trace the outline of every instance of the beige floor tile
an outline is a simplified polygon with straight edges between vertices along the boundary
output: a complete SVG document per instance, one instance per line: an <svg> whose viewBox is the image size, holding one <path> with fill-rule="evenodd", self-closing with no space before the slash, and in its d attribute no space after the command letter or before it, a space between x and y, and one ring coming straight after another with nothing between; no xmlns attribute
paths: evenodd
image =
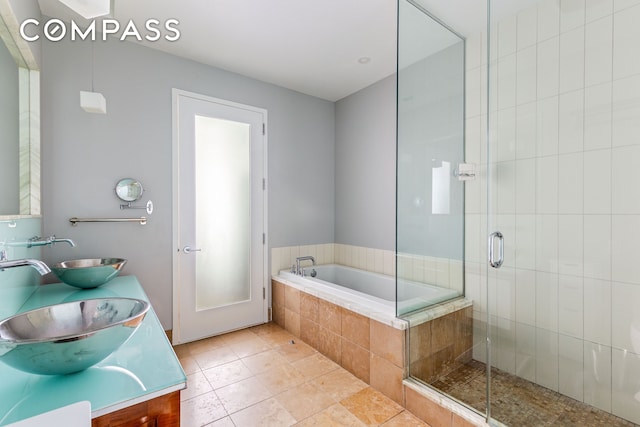
<svg viewBox="0 0 640 427"><path fill-rule="evenodd" d="M256 376L264 386L268 389L275 395L300 385L305 382L306 378L298 370L287 363L270 368L270 369Z"/></svg>
<svg viewBox="0 0 640 427"><path fill-rule="evenodd" d="M273 347L275 347L286 344L291 340L296 338L288 332L280 327L270 322L269 324L257 326L250 329L257 335Z"/></svg>
<svg viewBox="0 0 640 427"><path fill-rule="evenodd" d="M213 337L196 341L186 344L187 347L190 354L193 356L197 354L210 351L221 347L226 345L220 336L215 336L217 337Z"/></svg>
<svg viewBox="0 0 640 427"><path fill-rule="evenodd" d="M233 422L229 416L222 418L212 423L207 425L206 427L235 427L234 423ZM183 427L187 427L185 426L183 425Z"/></svg>
<svg viewBox="0 0 640 427"><path fill-rule="evenodd" d="M201 370L196 360L193 356L183 356L178 358L182 367L186 375L192 374L198 372L202 371Z"/></svg>
<svg viewBox="0 0 640 427"><path fill-rule="evenodd" d="M231 342L229 346L234 352L238 357L242 358L259 353L266 351L271 349L271 346L263 340L252 333L253 337L249 338L239 341Z"/></svg>
<svg viewBox="0 0 640 427"><path fill-rule="evenodd" d="M181 403L181 426L198 427L207 425L228 415L221 402L213 391L182 402Z"/></svg>
<svg viewBox="0 0 640 427"><path fill-rule="evenodd" d="M296 425L296 427L364 427L365 425L342 405L338 404L334 404L328 408L310 417L305 419Z"/></svg>
<svg viewBox="0 0 640 427"><path fill-rule="evenodd" d="M272 397L272 393L261 384L257 379L252 377L229 385L218 389L215 392L229 415L246 408L254 404Z"/></svg>
<svg viewBox="0 0 640 427"><path fill-rule="evenodd" d="M285 363L287 363L286 359L274 350L270 350L261 353L243 358L242 360L252 373L256 375L266 371L275 366Z"/></svg>
<svg viewBox="0 0 640 427"><path fill-rule="evenodd" d="M306 383L288 390L276 396L278 400L293 416L296 420L300 421L321 411L334 404L335 402L330 396L325 393L318 387L310 383Z"/></svg>
<svg viewBox="0 0 640 427"><path fill-rule="evenodd" d="M202 372L197 372L187 376L187 388L181 391L180 397L182 402L184 401L203 394L204 394L214 390L205 376Z"/></svg>
<svg viewBox="0 0 640 427"><path fill-rule="evenodd" d="M208 369L203 371L203 373L214 390L234 383L254 376L251 372L241 360L236 360L231 362Z"/></svg>
<svg viewBox="0 0 640 427"><path fill-rule="evenodd" d="M275 398L271 398L251 406L245 409L230 415L235 427L288 427L293 425L297 422L293 417Z"/></svg>
<svg viewBox="0 0 640 427"><path fill-rule="evenodd" d="M294 362L291 364L309 379L315 378L319 376L330 372L339 368L338 365L326 357L319 353L314 353L312 355Z"/></svg>
<svg viewBox="0 0 640 427"><path fill-rule="evenodd" d="M345 407L366 425L379 425L387 421L402 411L402 407L386 396L370 387L368 387L340 402Z"/></svg>
<svg viewBox="0 0 640 427"><path fill-rule="evenodd" d="M232 332L219 336L224 342L227 345L253 339L258 336L250 329L244 329Z"/></svg>
<svg viewBox="0 0 640 427"><path fill-rule="evenodd" d="M316 350L302 341L298 339L293 339L293 341L290 341L276 348L279 354L281 354L287 361L292 362L296 361L314 354Z"/></svg>
<svg viewBox="0 0 640 427"><path fill-rule="evenodd" d="M340 368L318 377L311 381L312 383L320 387L323 391L329 395L337 402L349 397L368 387L368 385L354 376L344 369Z"/></svg>
<svg viewBox="0 0 640 427"><path fill-rule="evenodd" d="M173 347L175 353L178 358L182 358L184 357L191 356L191 353L189 349L189 345L187 344L181 344L183 345L178 345Z"/></svg>
<svg viewBox="0 0 640 427"><path fill-rule="evenodd" d="M205 370L217 366L225 364L238 359L237 355L228 347L221 347L205 352L200 353L193 355L201 370Z"/></svg>
<svg viewBox="0 0 640 427"><path fill-rule="evenodd" d="M429 425L419 419L409 412L405 410L388 421L381 425L384 427L429 427Z"/></svg>

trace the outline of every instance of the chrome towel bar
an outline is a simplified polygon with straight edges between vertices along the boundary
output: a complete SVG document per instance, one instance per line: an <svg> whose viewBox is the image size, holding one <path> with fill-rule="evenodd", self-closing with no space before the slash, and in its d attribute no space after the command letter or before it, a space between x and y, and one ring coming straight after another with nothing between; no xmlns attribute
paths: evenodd
<svg viewBox="0 0 640 427"><path fill-rule="evenodd" d="M136 222L144 226L147 222L147 217L131 218L80 218L74 217L69 219L69 222L74 226L81 222Z"/></svg>

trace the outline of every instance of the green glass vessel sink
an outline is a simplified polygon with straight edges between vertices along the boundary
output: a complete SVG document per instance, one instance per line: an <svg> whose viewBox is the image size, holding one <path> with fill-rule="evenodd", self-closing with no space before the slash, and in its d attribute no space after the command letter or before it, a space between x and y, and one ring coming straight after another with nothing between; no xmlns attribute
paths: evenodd
<svg viewBox="0 0 640 427"><path fill-rule="evenodd" d="M72 286L84 289L94 288L102 285L106 283L117 276L126 263L127 259L117 258L98 258L94 259L85 259L71 260L60 262L51 267L54 274L63 282Z"/></svg>
<svg viewBox="0 0 640 427"><path fill-rule="evenodd" d="M63 375L82 371L105 359L127 341L142 322L150 306L146 301L130 298L98 298L57 304L43 307L15 315L0 322L0 361L14 368L31 373L45 375Z"/></svg>

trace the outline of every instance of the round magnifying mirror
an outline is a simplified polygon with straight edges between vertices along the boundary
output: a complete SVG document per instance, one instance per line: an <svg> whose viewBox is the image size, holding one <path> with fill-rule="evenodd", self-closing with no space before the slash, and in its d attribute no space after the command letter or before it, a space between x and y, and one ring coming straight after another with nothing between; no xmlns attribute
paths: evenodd
<svg viewBox="0 0 640 427"><path fill-rule="evenodd" d="M128 178L119 180L115 188L115 192L118 198L126 202L131 202L136 201L140 199L144 191L142 186L140 182L134 179Z"/></svg>

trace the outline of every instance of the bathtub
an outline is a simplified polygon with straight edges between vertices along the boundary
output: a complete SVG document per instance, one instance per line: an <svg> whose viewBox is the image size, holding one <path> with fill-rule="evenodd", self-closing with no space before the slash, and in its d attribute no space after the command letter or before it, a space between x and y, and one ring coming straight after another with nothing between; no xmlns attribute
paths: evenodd
<svg viewBox="0 0 640 427"><path fill-rule="evenodd" d="M329 264L304 268L305 274L304 278L287 270L280 271L278 279L284 281L300 290L337 304L358 313L393 325L396 319L396 281L395 277L375 273L335 264ZM405 280L401 280L400 293L398 301L398 314L402 315L423 307L440 303L460 296L458 291ZM316 270L316 277L311 277L312 270Z"/></svg>

